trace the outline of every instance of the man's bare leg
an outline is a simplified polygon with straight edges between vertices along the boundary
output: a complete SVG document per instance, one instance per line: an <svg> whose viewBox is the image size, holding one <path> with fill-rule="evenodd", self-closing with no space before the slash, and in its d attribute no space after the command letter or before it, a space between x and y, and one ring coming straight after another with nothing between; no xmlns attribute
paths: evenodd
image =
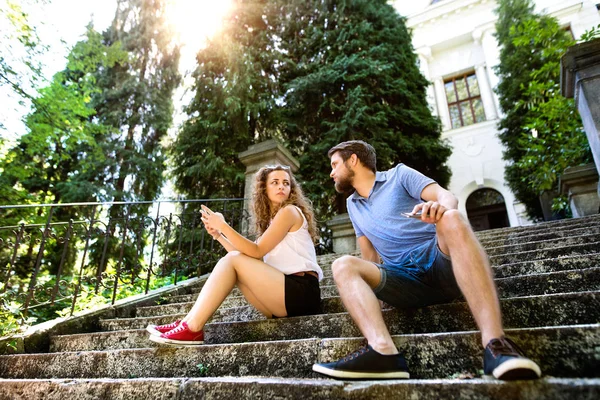
<svg viewBox="0 0 600 400"><path fill-rule="evenodd" d="M436 227L440 249L451 257L456 280L469 306L481 333L482 344L484 348L490 340L504 335L501 318L499 302L488 257L472 230L468 221L456 210L447 210L437 224Z"/></svg>
<svg viewBox="0 0 600 400"><path fill-rule="evenodd" d="M333 276L344 305L371 347L376 351L382 354L397 354L398 350L394 344L383 318L379 301L372 290L379 284L381 277L379 269L374 263L351 256L343 256L332 263Z"/></svg>

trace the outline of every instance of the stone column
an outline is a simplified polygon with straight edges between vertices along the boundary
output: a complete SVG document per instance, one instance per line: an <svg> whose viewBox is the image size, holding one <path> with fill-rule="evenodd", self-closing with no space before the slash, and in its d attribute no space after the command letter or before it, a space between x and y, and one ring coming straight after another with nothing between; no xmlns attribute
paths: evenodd
<svg viewBox="0 0 600 400"><path fill-rule="evenodd" d="M446 131L452 129L447 99L445 91L443 78L439 77L434 80L435 93L439 116L441 120L443 126L443 130Z"/></svg>
<svg viewBox="0 0 600 400"><path fill-rule="evenodd" d="M423 47L416 50L419 60L419 64L420 70L424 77L429 81L431 81L429 66L429 62L433 60L431 48L427 47ZM433 114L439 116L438 108L436 102L434 88L431 83L426 90L426 98L431 110L432 110Z"/></svg>
<svg viewBox="0 0 600 400"><path fill-rule="evenodd" d="M343 254L352 253L358 249L357 240L353 226L348 214L347 213L335 216L326 224L332 230L333 248L334 253Z"/></svg>
<svg viewBox="0 0 600 400"><path fill-rule="evenodd" d="M292 172L297 172L299 168L299 163L295 157L280 143L273 139L272 139L250 146L246 151L239 153L238 157L242 163L246 166L245 177L244 204L244 208L248 211L250 203L255 173L262 167L266 165L279 164L289 166Z"/></svg>
<svg viewBox="0 0 600 400"><path fill-rule="evenodd" d="M596 39L589 42L582 43L569 48L561 60L561 93L568 98L574 98L583 123L593 156L595 162L596 170L600 172L600 39ZM600 198L600 186L598 186L598 195Z"/></svg>
<svg viewBox="0 0 600 400"><path fill-rule="evenodd" d="M479 65L475 67L475 71L477 79L479 86L481 98L486 117L486 120L494 120L498 117L495 104L493 98L493 93L487 77L486 69L484 65Z"/></svg>
<svg viewBox="0 0 600 400"><path fill-rule="evenodd" d="M498 98L494 91L499 83L499 79L492 68L496 66L500 63L499 56L500 58L500 50L498 46L496 38L494 36L494 30L493 25L480 30L480 38L479 38L484 55L486 66L485 68L486 74L489 80L489 84L493 101L498 114L502 113L501 112Z"/></svg>

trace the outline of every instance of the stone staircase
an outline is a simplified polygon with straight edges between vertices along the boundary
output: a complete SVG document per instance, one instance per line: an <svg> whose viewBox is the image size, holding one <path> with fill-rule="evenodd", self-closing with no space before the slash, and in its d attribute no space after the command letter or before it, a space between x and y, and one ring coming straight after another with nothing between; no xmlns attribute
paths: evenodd
<svg viewBox="0 0 600 400"><path fill-rule="evenodd" d="M482 232L478 235L490 257L498 286L506 331L541 367L545 377L539 381L501 382L482 376L482 352L476 327L465 302L456 302L415 309L384 311L384 317L397 345L406 354L412 380L340 381L326 379L312 372L312 363L336 360L361 345L360 334L342 305L331 277L330 266L336 255L319 257L326 276L322 283L324 315L267 320L250 307L235 289L206 326L206 345L186 347L160 346L148 340L146 325L171 322L189 310L204 280L176 291L171 295L116 315L122 318L105 318L75 334L50 330L44 352L0 356L0 399L88 399L107 398L130 399L254 398L351 399L373 398L448 399L599 399L600 394L600 220L599 216Z"/></svg>

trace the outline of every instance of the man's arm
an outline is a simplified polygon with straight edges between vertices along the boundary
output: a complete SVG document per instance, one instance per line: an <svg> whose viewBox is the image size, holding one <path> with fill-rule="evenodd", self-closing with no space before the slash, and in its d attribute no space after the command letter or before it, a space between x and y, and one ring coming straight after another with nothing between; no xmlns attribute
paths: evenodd
<svg viewBox="0 0 600 400"><path fill-rule="evenodd" d="M367 237L363 235L363 236L358 237L358 242L361 253L362 259L373 262L378 263L380 262L380 258L377 252Z"/></svg>
<svg viewBox="0 0 600 400"><path fill-rule="evenodd" d="M428 223L437 223L447 209L458 209L458 200L452 193L435 183L432 183L424 188L421 193L421 197L425 202L415 206L412 213L415 213L421 211L423 215L422 220Z"/></svg>

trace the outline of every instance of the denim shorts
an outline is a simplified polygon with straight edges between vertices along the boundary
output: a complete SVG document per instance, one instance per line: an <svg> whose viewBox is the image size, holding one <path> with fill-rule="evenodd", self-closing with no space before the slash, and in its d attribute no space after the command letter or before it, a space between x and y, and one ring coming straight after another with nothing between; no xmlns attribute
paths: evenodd
<svg viewBox="0 0 600 400"><path fill-rule="evenodd" d="M454 275L450 258L440 250L436 239L413 250L400 265L376 264L380 268L381 278L380 284L374 290L377 298L397 308L403 308L422 307L430 305L450 302L462 296Z"/></svg>

